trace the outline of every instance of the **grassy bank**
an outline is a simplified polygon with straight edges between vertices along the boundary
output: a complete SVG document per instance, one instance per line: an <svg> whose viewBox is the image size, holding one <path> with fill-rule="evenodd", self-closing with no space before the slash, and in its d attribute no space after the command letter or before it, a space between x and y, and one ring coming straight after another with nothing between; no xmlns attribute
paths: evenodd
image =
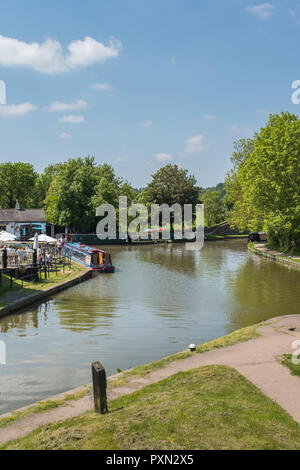
<svg viewBox="0 0 300 470"><path fill-rule="evenodd" d="M177 360L185 359L195 354L187 350L180 352L151 363L139 366L124 372L112 378L108 378L108 386L112 388L123 386L132 378L137 377L142 377L154 371L167 366L168 364ZM70 393L63 399L51 399L39 402L23 411L19 411L13 412L11 416L0 419L0 428L8 425L20 420L33 414L46 412L50 410L61 406L65 406L67 401L76 400L81 398L90 392L91 387L87 385L82 392L74 394ZM245 341L261 336L255 331L262 323L243 328L235 331L227 335L197 346L196 353L204 353L211 350L233 345ZM266 321L262 324L268 324Z"/></svg>
<svg viewBox="0 0 300 470"><path fill-rule="evenodd" d="M196 349L196 353L204 353L214 349L216 349L234 345L241 342L256 338L260 336L256 329L264 323L260 323L237 330L227 335L197 346ZM165 367L170 363L179 360L185 359L192 356L195 352L190 352L188 349L171 355L154 362L136 367L124 373L112 383L115 386L119 386L125 383L127 379L133 376L141 377L158 369ZM265 321L264 324L268 324Z"/></svg>
<svg viewBox="0 0 300 470"><path fill-rule="evenodd" d="M280 253L278 252L277 254L271 253L273 257L280 259L291 261L298 263L300 263L300 259L299 258L295 258L295 256L300 256L300 254L296 253L291 254L287 253ZM251 242L249 243L248 244L248 249L258 253L261 253L261 251L256 248L255 247L256 244L260 242ZM267 254L268 254L268 249L264 252ZM274 251L272 250L270 249L270 251Z"/></svg>
<svg viewBox="0 0 300 470"><path fill-rule="evenodd" d="M129 449L300 449L300 426L274 402L266 397L235 370L222 366L208 366L175 375L132 394L113 401L109 404L110 413L101 417L90 412L66 421L42 427L23 438L3 445L2 449L48 450L53 449L106 449L110 450Z"/></svg>
<svg viewBox="0 0 300 470"><path fill-rule="evenodd" d="M287 354L285 355L284 355L281 364L287 367L288 367L292 375L295 375L300 377L300 364L294 364L292 361L292 356L291 354Z"/></svg>
<svg viewBox="0 0 300 470"><path fill-rule="evenodd" d="M212 240L217 240L232 239L239 238L243 239L247 239L249 235L245 234L225 235L218 235L212 234L208 234L206 235L205 236L207 241Z"/></svg>
<svg viewBox="0 0 300 470"><path fill-rule="evenodd" d="M2 277L2 287L0 287L0 308L11 303L19 298L21 298L61 283L71 279L85 270L87 268L76 263L72 263L71 268L67 267L63 270L63 265L58 266L58 273L53 272L49 273L49 278L36 281L24 281L22 288L22 281L18 279L13 279L13 284L11 289L10 286L10 278L4 275Z"/></svg>
<svg viewBox="0 0 300 470"><path fill-rule="evenodd" d="M63 406L69 405L71 402L79 400L91 392L92 386L86 385L80 391L72 393L67 394L64 398L54 400L54 399L45 400L40 402L21 411L12 412L11 416L5 417L0 419L0 428L5 427L18 421L29 416L40 413L44 413L53 409Z"/></svg>

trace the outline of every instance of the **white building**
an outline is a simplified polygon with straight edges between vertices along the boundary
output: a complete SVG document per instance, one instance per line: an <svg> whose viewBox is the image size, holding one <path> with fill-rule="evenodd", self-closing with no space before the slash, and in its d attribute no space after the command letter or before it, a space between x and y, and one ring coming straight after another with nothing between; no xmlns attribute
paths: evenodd
<svg viewBox="0 0 300 470"><path fill-rule="evenodd" d="M43 209L20 209L18 204L15 205L19 208L11 209L0 209L0 231L4 230L15 235L18 240L27 240L33 236L36 232L41 233L46 233L46 220L45 213Z"/></svg>

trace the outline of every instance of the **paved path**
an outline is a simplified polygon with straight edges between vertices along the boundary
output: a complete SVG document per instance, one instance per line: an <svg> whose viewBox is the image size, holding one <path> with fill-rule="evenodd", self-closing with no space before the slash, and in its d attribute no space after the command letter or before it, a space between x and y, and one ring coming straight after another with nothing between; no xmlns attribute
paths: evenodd
<svg viewBox="0 0 300 470"><path fill-rule="evenodd" d="M285 257L298 260L299 259L300 261L300 256L293 255L289 255L285 253L279 252L275 250L268 249L266 243L259 243L254 245L255 249L256 249L264 253L279 257Z"/></svg>
<svg viewBox="0 0 300 470"><path fill-rule="evenodd" d="M295 340L300 340L300 315L290 315L274 319L272 323L261 326L258 330L262 337L221 349L217 349L201 354L196 353L189 358L171 363L166 367L155 371L141 378L132 377L123 387L108 388L108 399L111 400L138 390L150 384L166 378L178 372L187 370L207 365L226 365L236 369L262 391L266 395L275 401L284 409L300 424L300 378L291 375L289 369L280 364L279 359L284 353L293 353L292 344ZM80 400L70 402L68 406L62 406L45 413L32 415L4 428L0 428L0 443L25 436L29 432L43 425L60 421L74 417L93 408L93 399L91 393ZM59 398L66 394L62 394L52 399ZM121 373L117 378L122 377Z"/></svg>

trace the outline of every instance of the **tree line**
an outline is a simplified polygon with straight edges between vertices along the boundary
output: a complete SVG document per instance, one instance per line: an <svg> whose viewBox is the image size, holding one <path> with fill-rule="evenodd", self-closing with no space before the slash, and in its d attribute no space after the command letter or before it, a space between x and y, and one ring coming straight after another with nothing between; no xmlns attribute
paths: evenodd
<svg viewBox="0 0 300 470"><path fill-rule="evenodd" d="M109 203L118 208L119 196L127 196L129 206L133 201L147 204L196 204L203 201L205 208L205 225L210 226L226 220L230 221L232 227L244 231L267 231L269 246L287 252L300 252L300 120L296 115L286 112L270 115L266 125L250 139L242 139L234 143L234 150L231 157L232 168L226 177L225 182L206 189L197 185L196 178L185 169L181 169L177 165L169 164L156 171L145 188L137 189L116 175L113 167L107 164L98 164L94 157L76 158L54 165L50 165L39 175L30 163L0 163L0 208L13 208L17 198L22 208L45 208L48 221L56 225L70 227L73 231L84 232L95 231L96 222L96 209L100 204Z"/></svg>
<svg viewBox="0 0 300 470"><path fill-rule="evenodd" d="M280 114L271 114L265 126L250 139L242 139L235 143L231 160L233 165L231 172L227 175L225 183L226 191L225 201L229 212L231 224L241 230L258 231L267 231L269 247L285 252L300 252L300 121L299 116L286 112Z"/></svg>
<svg viewBox="0 0 300 470"><path fill-rule="evenodd" d="M170 205L177 203L181 205L188 204L195 205L203 201L207 206L206 217L206 225L212 225L222 221L224 217L223 197L224 185L206 190L198 186L195 176L189 174L188 170L179 168L176 164L169 164L161 168L152 175L151 180L145 188L139 189L134 188L130 183L117 176L112 166L107 164L98 164L94 157L87 156L86 158L76 158L54 165L49 165L40 175L36 172L32 164L19 162L0 164L0 208L14 208L17 199L22 208L44 208L49 222L58 226L69 226L73 232L94 232L96 224L96 210L99 205L105 203L112 204L117 210L119 203L119 196L127 196L129 206L133 202L142 203L149 206L153 203Z"/></svg>

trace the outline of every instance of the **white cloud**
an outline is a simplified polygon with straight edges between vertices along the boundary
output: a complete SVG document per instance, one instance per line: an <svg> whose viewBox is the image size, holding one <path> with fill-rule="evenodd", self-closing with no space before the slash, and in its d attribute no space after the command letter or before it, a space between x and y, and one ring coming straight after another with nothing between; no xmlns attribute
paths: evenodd
<svg viewBox="0 0 300 470"><path fill-rule="evenodd" d="M13 117L25 115L36 110L38 108L32 104L28 102L16 105L12 104L13 105L0 105L0 116Z"/></svg>
<svg viewBox="0 0 300 470"><path fill-rule="evenodd" d="M59 136L59 138L64 139L71 139L73 136L71 134L64 132L62 132Z"/></svg>
<svg viewBox="0 0 300 470"><path fill-rule="evenodd" d="M67 72L77 68L84 67L110 59L118 56L122 48L121 42L113 38L109 42L108 47L88 36L83 40L74 40L68 46L68 53L64 54L62 46L59 42L50 38L46 39L41 43L36 42L32 43L27 43L14 38L11 38L0 35L0 65L7 67L14 67L23 66L31 68L39 72L49 74L55 74Z"/></svg>
<svg viewBox="0 0 300 470"><path fill-rule="evenodd" d="M152 121L151 120L147 120L140 123L141 128L142 127L147 128L151 126L152 125Z"/></svg>
<svg viewBox="0 0 300 470"><path fill-rule="evenodd" d="M207 114L203 116L204 118L204 119L208 120L212 120L216 119L216 116L212 114Z"/></svg>
<svg viewBox="0 0 300 470"><path fill-rule="evenodd" d="M242 134L247 134L253 132L251 128L244 127L246 128L239 127L235 125L232 125L231 130L232 128L232 132Z"/></svg>
<svg viewBox="0 0 300 470"><path fill-rule="evenodd" d="M199 135L197 135L189 137L185 142L186 143L185 152L190 153L198 152L203 150L204 149L204 145L202 144L204 136L201 134Z"/></svg>
<svg viewBox="0 0 300 470"><path fill-rule="evenodd" d="M66 123L73 123L71 124L81 123L85 121L85 120L84 116L78 115L66 115L59 119L59 122Z"/></svg>
<svg viewBox="0 0 300 470"><path fill-rule="evenodd" d="M173 56L170 58L170 62L174 65L176 64L176 58L177 57Z"/></svg>
<svg viewBox="0 0 300 470"><path fill-rule="evenodd" d="M111 85L104 83L96 83L91 86L91 87L93 90L97 90L106 91L111 89L112 87Z"/></svg>
<svg viewBox="0 0 300 470"><path fill-rule="evenodd" d="M158 153L160 154L156 154L155 157L157 160L161 162L170 161L173 159L172 155L167 153Z"/></svg>
<svg viewBox="0 0 300 470"><path fill-rule="evenodd" d="M119 156L121 157L117 157L116 160L118 162L122 162L128 160L128 158L123 156Z"/></svg>
<svg viewBox="0 0 300 470"><path fill-rule="evenodd" d="M84 100L79 99L72 103L65 103L58 101L53 102L50 106L49 109L50 112L58 112L71 111L83 109L87 107L87 102Z"/></svg>
<svg viewBox="0 0 300 470"><path fill-rule="evenodd" d="M275 10L275 6L270 3L263 3L253 6L247 6L246 11L247 11L261 20L264 20L268 18L273 14Z"/></svg>

